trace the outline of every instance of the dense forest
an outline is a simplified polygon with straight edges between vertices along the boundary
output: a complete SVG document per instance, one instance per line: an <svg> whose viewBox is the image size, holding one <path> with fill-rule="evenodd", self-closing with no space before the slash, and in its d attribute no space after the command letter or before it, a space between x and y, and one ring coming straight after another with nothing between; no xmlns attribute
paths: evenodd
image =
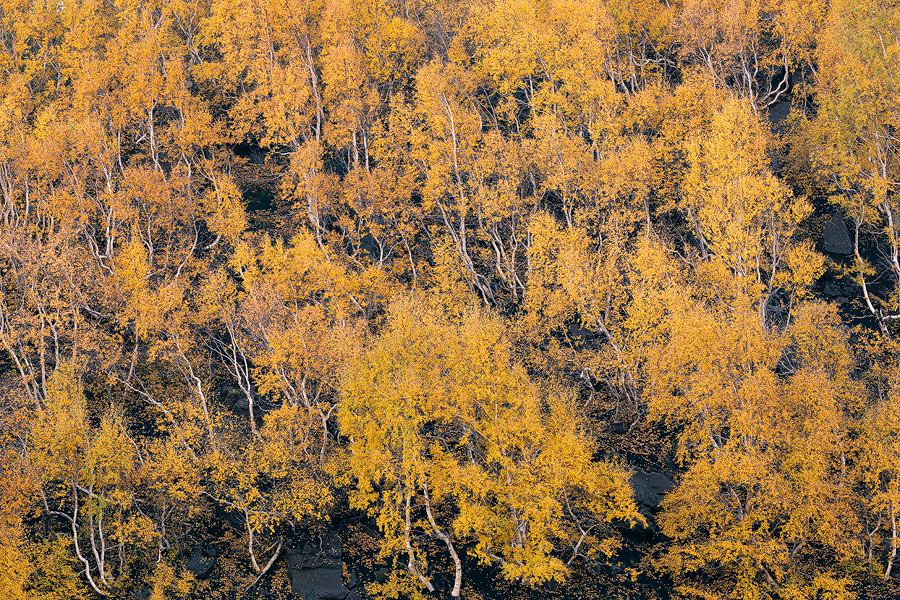
<svg viewBox="0 0 900 600"><path fill-rule="evenodd" d="M0 10L0 595L9 600L248 598L635 598L846 599L894 596L900 586L900 3L882 0L3 0Z"/></svg>

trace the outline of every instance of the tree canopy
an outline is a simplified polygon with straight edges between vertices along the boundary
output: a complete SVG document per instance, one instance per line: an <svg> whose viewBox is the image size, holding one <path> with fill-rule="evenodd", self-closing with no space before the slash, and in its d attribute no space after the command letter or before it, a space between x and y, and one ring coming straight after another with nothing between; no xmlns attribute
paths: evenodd
<svg viewBox="0 0 900 600"><path fill-rule="evenodd" d="M900 4L895 0L404 0L7 0L0 10L0 598L131 598L145 588L154 600L257 594L309 541L358 525L372 541L358 592L377 597L475 597L484 578L527 594L550 594L576 579L669 587L666 594L703 598L854 598L877 588L897 593L900 504L900 146ZM672 489L653 505L634 491L651 466L671 477ZM189 570L186 557L213 544L219 577Z"/></svg>

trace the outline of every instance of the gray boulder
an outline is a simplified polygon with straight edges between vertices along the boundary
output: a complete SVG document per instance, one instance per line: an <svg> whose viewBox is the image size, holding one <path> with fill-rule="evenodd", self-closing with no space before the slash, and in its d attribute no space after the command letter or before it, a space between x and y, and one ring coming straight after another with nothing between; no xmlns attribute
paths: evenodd
<svg viewBox="0 0 900 600"><path fill-rule="evenodd" d="M287 549L285 553L293 593L305 600L344 600L349 593L342 580L342 543L336 533L330 532L314 542L305 544L302 549Z"/></svg>
<svg viewBox="0 0 900 600"><path fill-rule="evenodd" d="M593 560L589 565L590 569L598 576L609 575L618 575L625 572L624 568L618 565L607 563L600 563Z"/></svg>
<svg viewBox="0 0 900 600"><path fill-rule="evenodd" d="M854 254L853 246L850 238L849 233L840 211L836 211L832 216L825 224L822 235L825 251L833 254L846 255Z"/></svg>
<svg viewBox="0 0 900 600"><path fill-rule="evenodd" d="M634 491L635 501L641 509L653 513L657 511L664 497L674 486L674 480L672 476L664 472L654 472L648 473L638 469L636 473L631 477L630 483Z"/></svg>
<svg viewBox="0 0 900 600"><path fill-rule="evenodd" d="M618 521L613 524L620 533L632 538L649 539L656 535L659 531L654 514L650 514L647 510L642 508L638 511L644 517L645 523L638 522Z"/></svg>
<svg viewBox="0 0 900 600"><path fill-rule="evenodd" d="M206 579L215 566L217 553L215 549L198 548L193 551L185 565L185 569L191 572L199 579Z"/></svg>
<svg viewBox="0 0 900 600"><path fill-rule="evenodd" d="M133 600L149 600L152 594L152 589L146 584L142 584L134 590L133 595Z"/></svg>
<svg viewBox="0 0 900 600"><path fill-rule="evenodd" d="M613 524L620 532L630 537L645 538L652 538L658 531L655 515L664 497L675 485L673 477L664 471L646 472L638 468L629 481L640 513L644 518L647 524L619 521Z"/></svg>
<svg viewBox="0 0 900 600"><path fill-rule="evenodd" d="M226 523L234 529L240 532L246 531L246 526L243 514L242 514L232 507L218 501L214 501L215 509L217 517L224 523Z"/></svg>
<svg viewBox="0 0 900 600"><path fill-rule="evenodd" d="M823 289L823 294L827 296L832 298L840 296L843 294L843 287L832 283L830 283L825 285Z"/></svg>

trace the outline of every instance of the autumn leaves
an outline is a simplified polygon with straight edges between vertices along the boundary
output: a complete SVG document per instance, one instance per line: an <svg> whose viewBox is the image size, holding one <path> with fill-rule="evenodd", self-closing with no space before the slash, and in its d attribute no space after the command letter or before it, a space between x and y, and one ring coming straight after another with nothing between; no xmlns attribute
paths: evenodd
<svg viewBox="0 0 900 600"><path fill-rule="evenodd" d="M76 597L72 587L43 585L48 573L73 574L90 593L126 595L138 580L154 581L156 598L184 596L195 585L176 562L202 520L226 515L241 550L226 558L249 584L273 569L290 537L322 520L342 497L378 526L383 555L399 567L378 593L412 593L435 586L428 555L438 552L455 569L448 592L461 594L469 554L515 581L538 586L617 549L615 528L639 519L622 465L595 460L596 437L612 420L629 432L653 419L677 431L681 476L659 519L670 545L654 567L682 576L683 593L713 594L691 574L713 570L743 597L849 596L847 578L824 562L865 563L889 578L896 560L900 512L896 343L898 304L898 9L891 2L741 2L261 0L36 3L8 1L0 14L0 341L5 354L0 562L23 565L1 581L8 597ZM815 250L814 206L831 201L849 220L854 253L841 267ZM836 308L814 300L813 285L826 270L855 286L874 328L847 330ZM789 98L795 108L777 135L768 127L765 110ZM272 202L265 220L246 207L250 188ZM44 515L40 533L26 517Z"/></svg>
<svg viewBox="0 0 900 600"><path fill-rule="evenodd" d="M343 435L351 437L348 475L357 481L350 499L354 506L372 511L386 537L383 552L407 552L409 570L431 588L417 561L411 527L429 529L445 543L457 570L451 595L458 596L463 574L459 553L463 540L475 539L475 555L482 560L499 564L507 577L535 584L563 577L568 564L580 556L609 555L616 545L603 531L613 519L640 521L623 468L592 461L591 442L570 393L555 387L540 389L512 359L510 343L501 321L476 308L452 313L421 297L411 296L395 302L389 310L389 327L351 372L343 387L344 400L339 416ZM457 515L437 515L437 507L450 500L457 509ZM411 506L424 506L427 521L423 524L411 515ZM563 548L564 557L553 550Z"/></svg>

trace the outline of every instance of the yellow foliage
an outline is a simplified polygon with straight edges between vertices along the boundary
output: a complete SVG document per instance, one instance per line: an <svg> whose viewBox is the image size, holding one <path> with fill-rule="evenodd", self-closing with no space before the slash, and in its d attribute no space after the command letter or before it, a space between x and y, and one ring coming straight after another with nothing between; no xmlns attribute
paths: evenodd
<svg viewBox="0 0 900 600"><path fill-rule="evenodd" d="M127 0L7 1L0 11L0 342L6 367L0 394L0 596L14 598L124 597L144 575L157 599L191 595L191 582L171 559L198 534L212 502L237 517L254 577L273 564L296 530L326 519L346 490L355 509L368 511L384 535L381 552L406 568L370 590L384 597L417 596L432 586L426 553L445 548L456 570L453 595L461 594L463 546L511 580L535 585L562 580L576 563L605 560L619 549L613 526L640 522L623 464L595 460L595 453L646 441L647 418L670 424L682 471L658 518L668 541L658 566L684 575L678 594L714 597L692 574L713 568L738 598L850 598L853 582L822 567L822 558L864 563L888 579L898 551L898 390L896 330L900 307L900 145L900 13L896 0ZM852 259L831 261L815 249L826 198L850 224ZM837 285L860 287L840 307L816 301L824 274L852 273ZM789 104L786 124L772 122Z"/></svg>
<svg viewBox="0 0 900 600"><path fill-rule="evenodd" d="M340 420L342 429L352 439L347 473L359 480L351 502L374 515L385 535L383 553L406 549L410 556L409 572L419 577L414 540L410 536L411 498L424 501L429 523L457 561L453 541L445 531L452 531L457 543L471 535L475 540L479 559L500 564L506 577L536 584L565 577L566 564L555 555L554 545L561 542L578 554L609 553L613 547L594 538L598 548L582 547L587 532L574 527L568 518L577 512L584 521L640 520L626 483L628 473L618 466L591 462L591 444L567 391L556 388L540 390L512 360L511 348L501 321L476 308L454 317L422 297L402 297L391 306L388 330L345 376ZM453 498L460 512L451 522L438 523L432 507ZM462 577L458 562L456 591Z"/></svg>

